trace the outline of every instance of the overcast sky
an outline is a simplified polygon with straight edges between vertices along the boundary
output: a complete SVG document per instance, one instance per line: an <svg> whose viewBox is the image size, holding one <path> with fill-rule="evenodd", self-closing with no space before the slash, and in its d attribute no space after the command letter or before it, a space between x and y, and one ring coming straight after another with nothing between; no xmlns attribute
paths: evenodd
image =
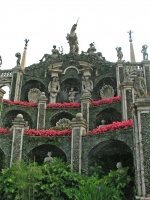
<svg viewBox="0 0 150 200"><path fill-rule="evenodd" d="M30 40L28 45L26 66L32 65L34 63L38 63L45 52L51 54L52 45L56 45L58 47L63 46L64 53L69 53L69 44L67 43L66 36L69 33L72 26L77 20L79 18L78 26L76 32L78 37L79 47L79 52L87 50L91 42L95 42L97 51L102 53L106 60L116 62L117 58L116 47L122 47L123 57L124 60L129 61L130 59L129 38L128 31L133 30L133 42L135 53L136 61L142 61L142 52L141 54L142 45L146 44L149 46L148 53L150 52L150 26L149 22L150 2L149 0L1 0L0 8L0 54L2 57L3 63L1 69L10 69L16 66L16 60L15 53L18 52L23 53L24 45L24 39L26 38Z"/></svg>

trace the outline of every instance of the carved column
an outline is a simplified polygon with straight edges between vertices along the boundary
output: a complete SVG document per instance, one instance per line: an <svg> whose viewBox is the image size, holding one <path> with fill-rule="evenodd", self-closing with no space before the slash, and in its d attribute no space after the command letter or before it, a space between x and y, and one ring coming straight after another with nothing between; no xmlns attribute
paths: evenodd
<svg viewBox="0 0 150 200"><path fill-rule="evenodd" d="M11 92L11 100L13 101L20 100L21 90L22 85L23 73L23 68L22 70L21 66L17 66L12 69L13 75L12 79Z"/></svg>
<svg viewBox="0 0 150 200"><path fill-rule="evenodd" d="M134 145L135 155L134 153L135 161L135 170L136 184L137 194L138 192L136 199L149 200L150 200L150 136L149 132L150 128L150 97L147 96L146 98L140 98L135 101L135 105L134 110L135 108L134 119L134 141L135 141Z"/></svg>
<svg viewBox="0 0 150 200"><path fill-rule="evenodd" d="M92 101L90 93L86 91L84 91L82 96L81 99L81 112L83 116L83 117L86 121L87 125L87 132L89 129L89 112L90 104Z"/></svg>
<svg viewBox="0 0 150 200"><path fill-rule="evenodd" d="M42 92L39 98L38 107L37 123L37 129L44 129L45 127L45 122L46 108L46 103L48 99L46 97L44 92Z"/></svg>
<svg viewBox="0 0 150 200"><path fill-rule="evenodd" d="M84 118L83 120L83 116L82 113L78 113L76 116L76 118L72 119L72 128L71 145L71 171L75 171L80 173L81 174L82 161L81 156L82 158L82 135L84 135L86 131L86 124Z"/></svg>
<svg viewBox="0 0 150 200"><path fill-rule="evenodd" d="M119 60L116 64L116 72L117 86L117 94L119 97L120 93L119 86L122 81L123 83L123 61Z"/></svg>
<svg viewBox="0 0 150 200"><path fill-rule="evenodd" d="M131 81L129 82L124 82L121 84L120 85L121 94L122 98L122 118L123 120L127 120L131 118L132 118L131 111L130 113L130 108L134 101L134 93L133 82Z"/></svg>
<svg viewBox="0 0 150 200"><path fill-rule="evenodd" d="M25 122L23 118L22 114L18 114L14 120L12 121L13 127L13 131L12 146L11 153L10 166L12 166L12 163L19 161L21 161L22 156L22 152L23 136L24 132Z"/></svg>

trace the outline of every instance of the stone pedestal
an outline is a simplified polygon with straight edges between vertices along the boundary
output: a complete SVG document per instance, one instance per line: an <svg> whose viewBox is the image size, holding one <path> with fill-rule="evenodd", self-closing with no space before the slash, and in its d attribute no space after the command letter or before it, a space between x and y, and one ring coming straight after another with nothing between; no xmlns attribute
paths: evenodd
<svg viewBox="0 0 150 200"><path fill-rule="evenodd" d="M12 146L11 153L10 166L12 166L12 163L19 161L21 161L22 155L22 150L23 138L25 123L26 123L23 118L22 114L18 114L14 120L12 121L13 127L13 131Z"/></svg>
<svg viewBox="0 0 150 200"><path fill-rule="evenodd" d="M123 120L127 120L131 118L132 118L131 111L130 113L130 108L134 101L134 92L133 83L132 81L130 82L124 82L120 84L120 87L122 99L122 118Z"/></svg>
<svg viewBox="0 0 150 200"><path fill-rule="evenodd" d="M46 97L44 92L42 92L39 98L38 104L38 108L37 123L37 129L44 129L45 127L45 122L46 108L46 103L48 99Z"/></svg>
<svg viewBox="0 0 150 200"><path fill-rule="evenodd" d="M123 61L118 61L116 64L116 72L117 86L117 95L120 96L121 94L120 95L120 91L119 87L121 82L123 82L123 77L122 79L123 75L122 77L123 73Z"/></svg>
<svg viewBox="0 0 150 200"><path fill-rule="evenodd" d="M92 101L91 96L88 92L84 92L81 98L81 112L83 116L83 117L86 121L87 125L87 132L89 129L89 112L90 104Z"/></svg>
<svg viewBox="0 0 150 200"><path fill-rule="evenodd" d="M140 98L135 101L135 106L132 110L134 114L134 118L133 116L134 122L134 150L135 170L135 174L136 184L137 194L140 198L138 199L149 199L150 189L150 132L149 134L150 126L150 97L148 96L145 98Z"/></svg>
<svg viewBox="0 0 150 200"><path fill-rule="evenodd" d="M86 131L86 124L84 118L83 120L83 116L82 113L78 113L76 116L76 118L72 119L72 128L71 145L71 171L79 172L81 175L81 167L82 161L81 156L82 158L82 135L84 135Z"/></svg>
<svg viewBox="0 0 150 200"><path fill-rule="evenodd" d="M13 73L13 83L11 87L11 99L13 102L13 100L15 101L20 100L21 90L22 86L23 70L21 67L22 66L18 66L14 67L12 71Z"/></svg>

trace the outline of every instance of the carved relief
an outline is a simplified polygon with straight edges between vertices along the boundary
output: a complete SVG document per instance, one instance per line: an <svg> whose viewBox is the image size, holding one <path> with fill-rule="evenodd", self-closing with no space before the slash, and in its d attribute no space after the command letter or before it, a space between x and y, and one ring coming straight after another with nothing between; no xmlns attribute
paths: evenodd
<svg viewBox="0 0 150 200"><path fill-rule="evenodd" d="M69 119L64 118L62 119L61 119L56 123L56 127L65 127L70 126L70 122L71 123Z"/></svg>
<svg viewBox="0 0 150 200"><path fill-rule="evenodd" d="M100 91L100 95L103 99L104 97L105 99L114 97L114 91L113 87L109 85L105 85L105 87L104 85Z"/></svg>
<svg viewBox="0 0 150 200"><path fill-rule="evenodd" d="M28 93L28 98L29 102L33 102L38 103L38 100L41 94L41 91L40 90L36 88L34 88L30 89L30 91Z"/></svg>

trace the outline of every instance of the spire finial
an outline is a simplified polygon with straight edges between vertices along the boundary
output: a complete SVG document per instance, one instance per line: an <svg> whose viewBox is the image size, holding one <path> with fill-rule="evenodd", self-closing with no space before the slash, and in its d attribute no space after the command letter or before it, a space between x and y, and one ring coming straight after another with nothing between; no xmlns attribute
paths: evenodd
<svg viewBox="0 0 150 200"><path fill-rule="evenodd" d="M126 33L129 33L129 42L132 42L132 33L133 33L130 29L129 32Z"/></svg>
<svg viewBox="0 0 150 200"><path fill-rule="evenodd" d="M29 39L26 39L24 40L25 42L25 47L26 49L29 41Z"/></svg>

